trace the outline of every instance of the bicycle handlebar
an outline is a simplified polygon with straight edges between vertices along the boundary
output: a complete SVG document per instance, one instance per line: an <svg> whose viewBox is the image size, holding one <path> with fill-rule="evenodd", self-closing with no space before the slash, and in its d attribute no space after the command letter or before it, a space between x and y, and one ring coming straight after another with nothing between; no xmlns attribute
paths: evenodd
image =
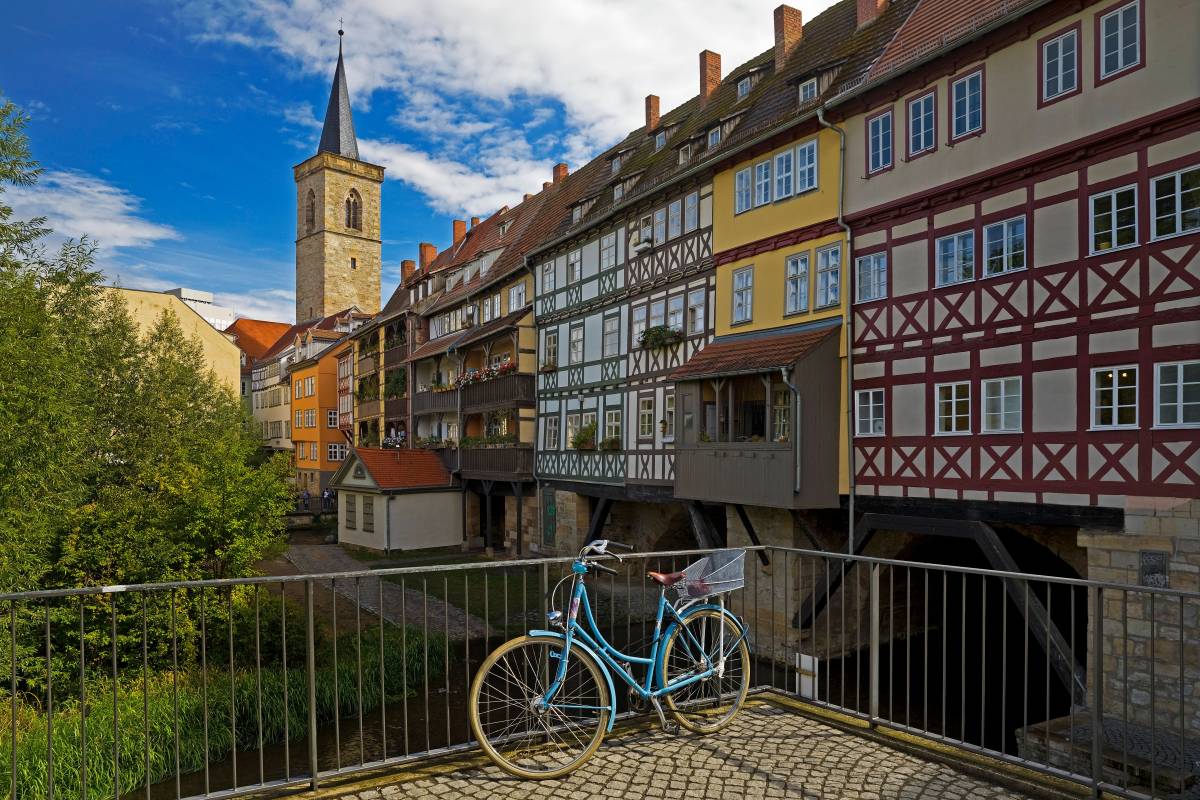
<svg viewBox="0 0 1200 800"><path fill-rule="evenodd" d="M634 551L635 547L632 545L612 540L608 540L607 543L609 548L613 548L622 549L628 551Z"/></svg>
<svg viewBox="0 0 1200 800"><path fill-rule="evenodd" d="M615 575L619 575L618 571L597 562L588 562L588 568Z"/></svg>

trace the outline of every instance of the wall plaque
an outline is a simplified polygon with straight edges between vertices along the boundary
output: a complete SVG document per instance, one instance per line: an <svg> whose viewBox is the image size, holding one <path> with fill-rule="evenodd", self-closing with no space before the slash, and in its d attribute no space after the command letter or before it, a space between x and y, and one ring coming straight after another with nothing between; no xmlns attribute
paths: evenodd
<svg viewBox="0 0 1200 800"><path fill-rule="evenodd" d="M1139 551L1139 585L1154 588L1167 588L1169 584L1168 575L1168 553L1161 551Z"/></svg>

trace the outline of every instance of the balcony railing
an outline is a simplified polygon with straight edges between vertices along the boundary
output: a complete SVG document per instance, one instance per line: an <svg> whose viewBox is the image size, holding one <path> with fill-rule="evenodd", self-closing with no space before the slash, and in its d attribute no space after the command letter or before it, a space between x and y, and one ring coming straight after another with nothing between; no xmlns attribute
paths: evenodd
<svg viewBox="0 0 1200 800"><path fill-rule="evenodd" d="M356 371L358 375L365 375L375 372L377 368L377 363L376 352L370 352L359 357Z"/></svg>
<svg viewBox="0 0 1200 800"><path fill-rule="evenodd" d="M501 479L528 478L533 474L534 454L532 445L522 444L496 447L462 448L458 450L458 468L464 478L490 478Z"/></svg>
<svg viewBox="0 0 1200 800"><path fill-rule="evenodd" d="M419 414L453 412L457 410L458 392L452 391L427 391L417 392L413 397L413 414Z"/></svg>
<svg viewBox="0 0 1200 800"><path fill-rule="evenodd" d="M535 376L526 374L511 374L485 381L463 386L463 412L478 412L503 408L526 407L533 407L536 402Z"/></svg>
<svg viewBox="0 0 1200 800"><path fill-rule="evenodd" d="M383 401L376 399L369 399L365 400L360 400L357 406L357 415L359 419L364 419L382 416L383 410Z"/></svg>
<svg viewBox="0 0 1200 800"><path fill-rule="evenodd" d="M403 342L389 347L384 351L384 364L390 367L399 364L404 361L407 355L407 346Z"/></svg>
<svg viewBox="0 0 1200 800"><path fill-rule="evenodd" d="M675 473L675 493L683 498L750 505L788 508L794 505L795 452L790 444L739 442L716 442L687 447L676 446Z"/></svg>
<svg viewBox="0 0 1200 800"><path fill-rule="evenodd" d="M386 419L401 419L407 417L409 405L409 399L407 395L399 397L386 399L384 414Z"/></svg>

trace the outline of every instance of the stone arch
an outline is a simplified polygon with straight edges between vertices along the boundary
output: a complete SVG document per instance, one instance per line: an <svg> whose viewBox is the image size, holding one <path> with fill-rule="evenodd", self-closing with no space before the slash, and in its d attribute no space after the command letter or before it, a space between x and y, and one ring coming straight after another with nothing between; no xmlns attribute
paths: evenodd
<svg viewBox="0 0 1200 800"><path fill-rule="evenodd" d="M347 228L358 230L362 230L362 202L361 197L356 189L351 189L345 201L345 224Z"/></svg>
<svg viewBox="0 0 1200 800"><path fill-rule="evenodd" d="M316 203L315 192L310 188L307 193L305 204L305 225L306 233L312 233L316 226L315 214L316 212Z"/></svg>

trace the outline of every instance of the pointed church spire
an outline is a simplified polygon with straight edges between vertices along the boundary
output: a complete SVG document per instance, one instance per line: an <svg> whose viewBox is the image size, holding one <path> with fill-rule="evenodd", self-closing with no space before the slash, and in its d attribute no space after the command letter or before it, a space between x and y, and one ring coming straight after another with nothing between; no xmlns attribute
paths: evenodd
<svg viewBox="0 0 1200 800"><path fill-rule="evenodd" d="M330 152L357 160L359 157L352 117L342 52L342 38L345 32L339 28L339 55L323 126L318 152Z"/></svg>

